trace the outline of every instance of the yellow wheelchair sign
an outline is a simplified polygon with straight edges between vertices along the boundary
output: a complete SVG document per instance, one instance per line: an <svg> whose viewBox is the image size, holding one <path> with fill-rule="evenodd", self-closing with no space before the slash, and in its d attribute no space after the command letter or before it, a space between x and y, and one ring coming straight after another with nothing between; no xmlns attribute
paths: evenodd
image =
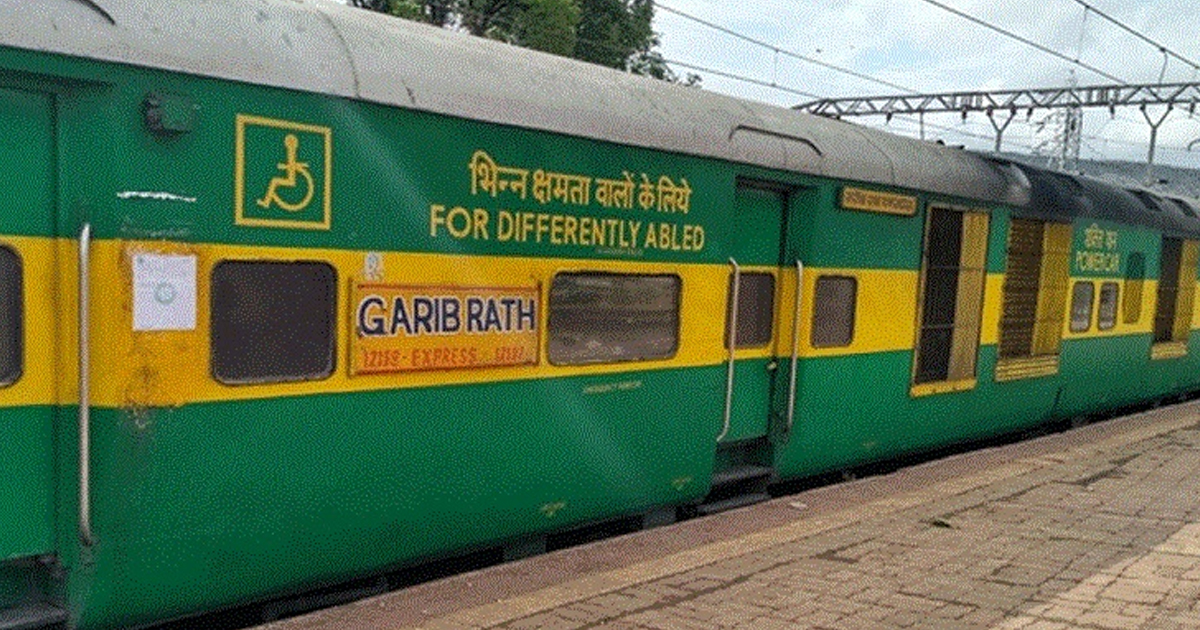
<svg viewBox="0 0 1200 630"><path fill-rule="evenodd" d="M294 134L288 134L283 138L288 161L277 164L277 168L285 173L281 176L277 176L271 179L265 196L256 202L261 208L268 208L275 205L289 212L299 212L306 208L312 201L314 190L314 180L310 172L308 163L298 161L296 157L299 146L299 138ZM304 192L302 198L295 203L289 203L279 196L279 187L288 190L295 189L299 185ZM297 174L303 177L304 183L300 184L297 179Z"/></svg>
<svg viewBox="0 0 1200 630"><path fill-rule="evenodd" d="M330 128L242 114L238 116L236 129L235 200L236 225L305 229L329 229L331 217L332 133Z"/></svg>

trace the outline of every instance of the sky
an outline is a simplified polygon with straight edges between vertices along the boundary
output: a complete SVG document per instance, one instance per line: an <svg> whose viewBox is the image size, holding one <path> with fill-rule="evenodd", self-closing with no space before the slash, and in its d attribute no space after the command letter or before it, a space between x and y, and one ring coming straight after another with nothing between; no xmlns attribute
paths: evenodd
<svg viewBox="0 0 1200 630"><path fill-rule="evenodd" d="M751 3L722 0L656 0L655 29L661 40L660 51L678 73L700 74L704 89L787 107L821 98L879 96L903 93L902 88L921 93L1025 89L1097 85L1200 81L1200 70L1119 28L1076 0L757 0ZM1191 62L1200 66L1200 3L1193 0L1084 0L1088 4ZM1111 115L1107 109L1085 110L1080 158L1146 161L1150 128L1139 108L1128 106ZM1187 145L1200 138L1200 111L1193 116L1185 109L1170 112L1159 128L1155 163L1200 168L1200 141L1188 152ZM925 115L925 137L980 150L992 150L995 132L985 113L976 113L963 120L960 114ZM1004 151L1053 151L1052 133L1036 131L1049 110L1040 110L1027 121L1026 112L1020 112L1004 133ZM920 134L918 120L872 116L849 119L914 137ZM935 5L943 4L1062 54L1066 60L1021 43ZM761 47L682 16L680 12L770 45ZM786 91L689 68L684 63L784 87ZM791 53L862 75L856 76L792 57ZM1157 121L1166 108L1152 106L1147 113ZM1112 77L1107 77L1068 61L1075 59Z"/></svg>

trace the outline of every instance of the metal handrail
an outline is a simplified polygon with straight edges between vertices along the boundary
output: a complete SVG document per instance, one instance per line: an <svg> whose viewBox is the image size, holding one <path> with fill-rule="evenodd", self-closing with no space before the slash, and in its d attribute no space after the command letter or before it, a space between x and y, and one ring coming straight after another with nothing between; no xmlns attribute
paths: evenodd
<svg viewBox="0 0 1200 630"><path fill-rule="evenodd" d="M82 228L79 239L79 302L78 307L79 323L79 345L78 349L79 371L79 476L79 534L84 545L91 546L94 541L91 520L90 471L90 399L89 304L90 284L89 279L90 261L91 225L86 222Z"/></svg>
<svg viewBox="0 0 1200 630"><path fill-rule="evenodd" d="M795 264L797 276L795 287L794 315L792 335L791 372L789 390L787 418L787 428L790 433L794 422L797 385L797 374L799 347L799 334L801 315L801 300L803 285L803 263L798 259Z"/></svg>
<svg viewBox="0 0 1200 630"><path fill-rule="evenodd" d="M732 282L732 293L730 297L730 314L727 335L728 350L729 354L727 372L726 395L723 429L716 439L717 443L726 437L730 429L734 381L735 355L737 344L738 305L740 281L740 267L735 259L731 257L729 263L733 269Z"/></svg>

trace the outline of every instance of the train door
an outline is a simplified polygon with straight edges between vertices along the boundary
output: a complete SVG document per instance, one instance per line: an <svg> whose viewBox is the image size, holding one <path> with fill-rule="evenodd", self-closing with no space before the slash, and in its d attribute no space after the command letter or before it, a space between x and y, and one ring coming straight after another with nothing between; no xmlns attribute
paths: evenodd
<svg viewBox="0 0 1200 630"><path fill-rule="evenodd" d="M726 418L719 441L723 444L754 441L765 442L771 429L773 398L779 395L781 362L778 356L782 285L781 262L786 193L768 188L739 184L735 201L735 222L736 228L727 295L725 344L728 352Z"/></svg>
<svg viewBox="0 0 1200 630"><path fill-rule="evenodd" d="M56 197L54 96L0 87L0 172L5 190L0 196L0 561L55 553L55 433L58 363L56 300L59 284L54 240Z"/></svg>

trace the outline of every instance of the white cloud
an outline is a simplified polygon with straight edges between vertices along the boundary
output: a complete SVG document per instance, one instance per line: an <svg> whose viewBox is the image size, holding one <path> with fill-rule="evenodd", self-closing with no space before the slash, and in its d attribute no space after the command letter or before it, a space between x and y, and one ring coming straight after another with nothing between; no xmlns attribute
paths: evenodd
<svg viewBox="0 0 1200 630"><path fill-rule="evenodd" d="M921 0L762 0L752 3L734 3L718 0L662 0L655 22L665 57L781 85L826 97L895 94L898 90L788 57L737 39L666 11L671 7L789 51L922 92L1011 89L1065 86L1073 73L1080 85L1110 84L1112 80L1005 37ZM937 0L1130 83L1153 83L1162 75L1167 82L1200 81L1200 71L1182 62L1169 58L1164 72L1164 55L1153 46L1111 24L1073 0ZM1196 63L1200 63L1200 39L1194 35L1200 21L1200 3L1183 0L1086 0L1090 4ZM1145 160L1150 129L1136 108L1119 109L1114 120L1106 110L1085 112L1083 156ZM1185 166L1200 166L1200 151L1186 153L1187 143L1200 136L1200 117L1190 117L1186 110L1172 112L1159 131L1158 161ZM926 128L927 137L943 137L947 142L990 150L992 127L982 113L962 121L958 115L926 116L927 122L950 130ZM788 106L809 100L802 96L700 73L706 89ZM1005 147L1034 144L1033 128L1022 111L1005 134ZM888 126L897 132L917 134L916 125L897 119ZM883 119L861 118L859 123L883 126ZM1038 111L1033 122L1046 114Z"/></svg>

